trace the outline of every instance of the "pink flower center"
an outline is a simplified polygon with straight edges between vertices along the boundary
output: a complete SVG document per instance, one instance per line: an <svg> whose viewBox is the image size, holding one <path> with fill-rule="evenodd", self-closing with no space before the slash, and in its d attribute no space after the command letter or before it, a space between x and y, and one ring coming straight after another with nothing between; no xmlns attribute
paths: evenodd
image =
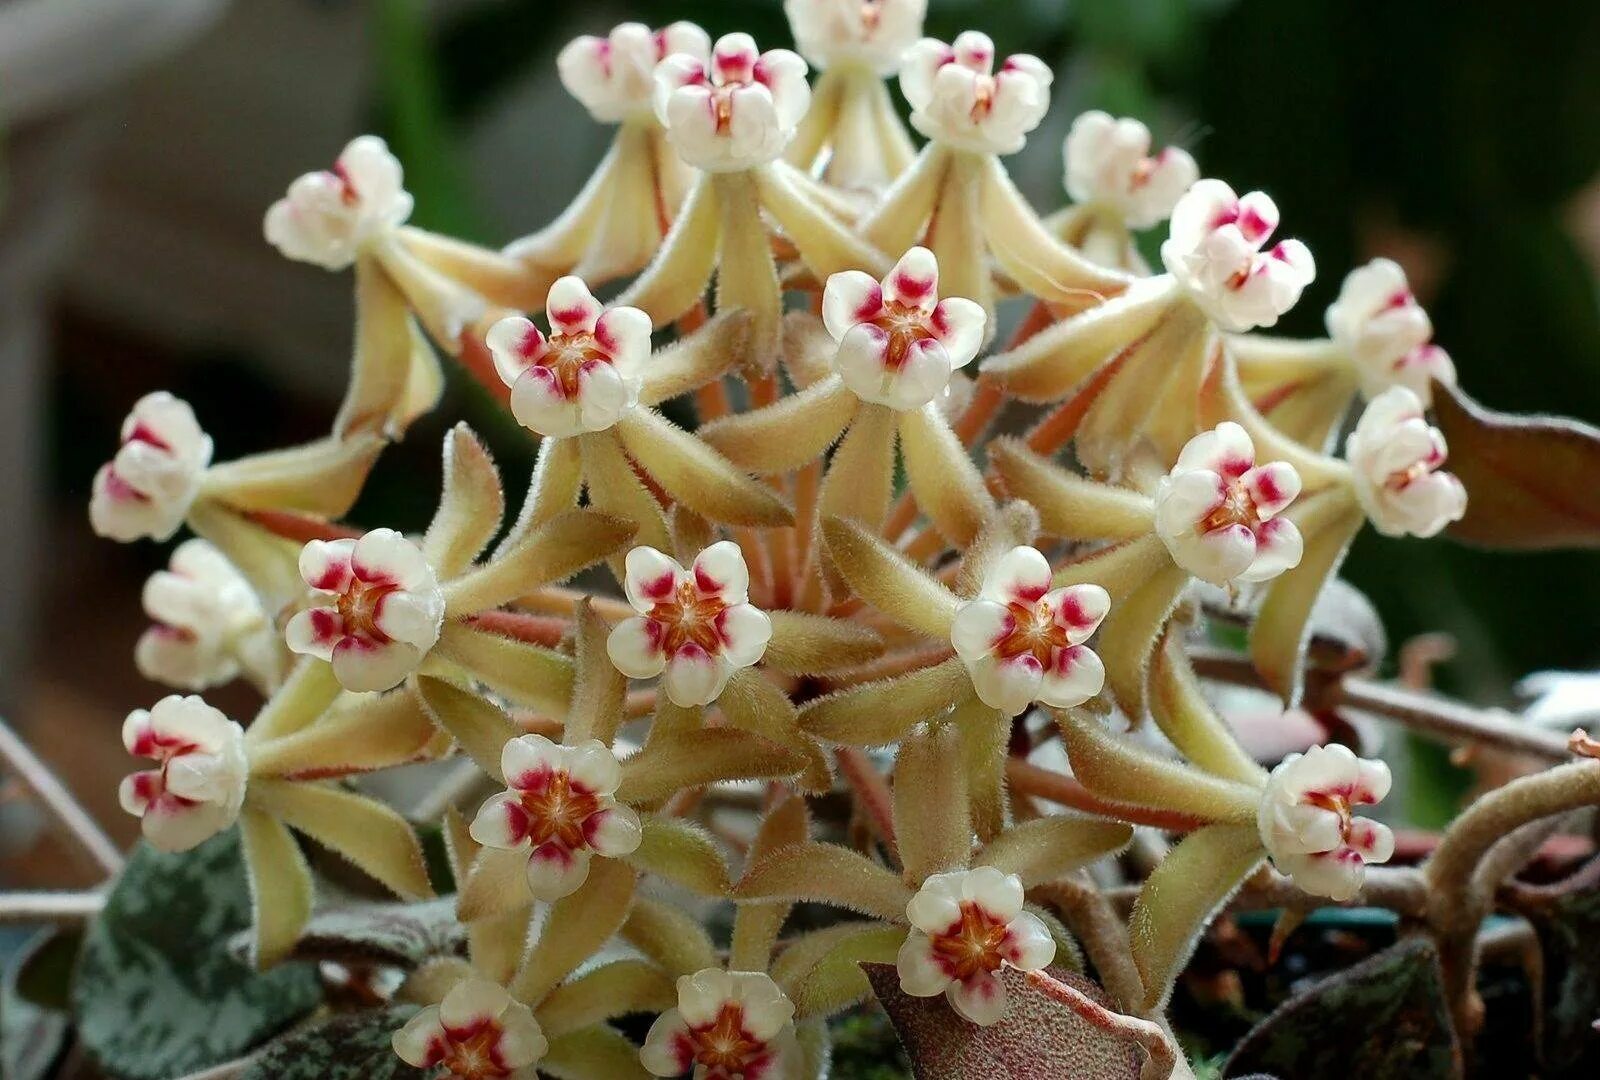
<svg viewBox="0 0 1600 1080"><path fill-rule="evenodd" d="M659 644L669 655L692 643L713 655L721 649L722 638L718 625L721 615L729 606L718 594L704 592L692 581L682 581L671 595L653 605L647 618L656 624L660 633Z"/></svg>
<svg viewBox="0 0 1600 1080"><path fill-rule="evenodd" d="M913 346L920 341L935 338L928 314L919 308L904 304L899 301L884 299L880 312L868 321L887 333L885 365L888 370L897 371L903 367Z"/></svg>
<svg viewBox="0 0 1600 1080"><path fill-rule="evenodd" d="M991 917L976 903L968 901L961 903L961 915L954 924L941 933L930 935L933 952L948 975L953 979L964 981L980 974L991 973L1001 967L1004 961L1001 949L1008 934L1008 925Z"/></svg>
<svg viewBox="0 0 1600 1080"><path fill-rule="evenodd" d="M337 599L336 605L342 620L345 633L378 643L387 642L390 638L379 628L377 620L384 600L400 588L396 584L382 580L366 581L352 574L352 579Z"/></svg>
<svg viewBox="0 0 1600 1080"><path fill-rule="evenodd" d="M1200 531L1207 532L1243 525L1253 533L1259 532L1262 523L1256 503L1252 495L1239 480L1224 480L1225 490L1222 498L1199 524Z"/></svg>
<svg viewBox="0 0 1600 1080"><path fill-rule="evenodd" d="M329 173L339 182L341 200L347 207L354 207L359 204L361 197L352 179L342 162L335 162Z"/></svg>
<svg viewBox="0 0 1600 1080"><path fill-rule="evenodd" d="M528 819L528 835L535 848L553 842L570 851L583 847L586 842L586 825L589 819L602 809L599 796L583 785L574 781L566 771L553 771L545 782L533 788L518 790L516 794Z"/></svg>
<svg viewBox="0 0 1600 1080"><path fill-rule="evenodd" d="M446 1077L456 1077L462 1080L487 1080L508 1077L514 1072L501 1059L499 1047L502 1033L498 1024L488 1020L460 1033L447 1032L434 1064L447 1070Z"/></svg>
<svg viewBox="0 0 1600 1080"><path fill-rule="evenodd" d="M692 1028L682 1036L693 1062L706 1070L708 1080L733 1080L761 1062L769 1054L766 1043L750 1034L744 1026L742 1006L735 1002L725 1002L711 1024Z"/></svg>
<svg viewBox="0 0 1600 1080"><path fill-rule="evenodd" d="M1058 622L1051 606L1043 602L1014 599L1006 605L1012 621L1011 629L997 643L994 650L996 655L1005 660L1012 660L1025 655L1032 655L1042 667L1050 668L1057 650L1071 647L1067 629Z"/></svg>

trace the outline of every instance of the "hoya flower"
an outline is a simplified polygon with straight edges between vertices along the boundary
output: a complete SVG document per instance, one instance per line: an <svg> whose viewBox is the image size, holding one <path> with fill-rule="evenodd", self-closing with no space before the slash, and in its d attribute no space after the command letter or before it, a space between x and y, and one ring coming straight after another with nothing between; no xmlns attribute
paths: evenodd
<svg viewBox="0 0 1600 1080"><path fill-rule="evenodd" d="M142 396L122 425L120 448L113 460L100 468L93 481L89 513L91 526L98 535L125 542L144 537L165 541L179 529L199 490L201 478L213 455L213 441L201 430L189 405L166 391L158 391Z"/></svg>
<svg viewBox="0 0 1600 1080"><path fill-rule="evenodd" d="M1020 877L989 867L935 874L927 878L905 909L912 929L896 959L901 989L912 996L931 997L942 993L958 1014L975 1024L987 1026L1005 1017L1008 993L996 972L1005 964L1025 972L1045 969L1055 956L1055 943L1043 921L1023 910L1024 891Z"/></svg>
<svg viewBox="0 0 1600 1080"><path fill-rule="evenodd" d="M285 628L287 644L292 651L330 661L339 684L349 691L385 691L397 685L417 667L439 638L445 609L443 591L421 550L397 531L381 527L357 539L313 540L302 549L298 567L307 586L325 602L295 614Z"/></svg>
<svg viewBox="0 0 1600 1080"><path fill-rule="evenodd" d="M710 59L710 39L703 29L691 22L680 21L655 31L635 21L617 25L605 38L586 34L569 42L558 55L557 66L563 86L600 122L614 123L653 113L654 71L660 61L671 55L685 55L704 63Z"/></svg>
<svg viewBox="0 0 1600 1080"><path fill-rule="evenodd" d="M640 615L626 619L612 630L606 646L615 667L631 678L648 678L665 673L663 684L667 697L682 708L708 704L720 695L735 670L755 665L762 657L773 631L768 614L748 603L748 571L739 546L724 539L703 550L688 570L659 550L646 546L634 547L625 558L625 589L628 601Z"/></svg>
<svg viewBox="0 0 1600 1080"><path fill-rule="evenodd" d="M798 49L811 64L820 69L847 64L861 65L881 76L892 75L899 69L903 55L921 36L927 4L926 0L785 0L785 9Z"/></svg>
<svg viewBox="0 0 1600 1080"><path fill-rule="evenodd" d="M1432 323L1411 292L1404 272L1394 261L1379 258L1348 273L1336 302L1326 310L1326 327L1331 338L1352 359L1365 397L1374 398L1393 385L1406 386L1426 405L1430 403L1433 380L1455 385L1456 373L1449 355L1432 341Z"/></svg>
<svg viewBox="0 0 1600 1080"><path fill-rule="evenodd" d="M899 74L902 92L912 107L911 125L931 140L978 154L1009 155L1022 150L1027 136L1047 113L1053 73L1039 58L1026 54L1011 55L994 71L995 49L991 38L978 31L966 31L950 45L928 37L919 41L905 54Z"/></svg>
<svg viewBox="0 0 1600 1080"><path fill-rule="evenodd" d="M1098 585L1086 584L1051 589L1051 568L1043 555L1032 547L1018 546L999 559L986 577L978 597L960 604L951 627L951 641L971 677L978 697L987 705L1015 717L1035 701L1057 708L1075 707L1101 691L1106 673L1098 656L1083 643L1094 633L1111 606L1108 593Z"/></svg>
<svg viewBox="0 0 1600 1080"><path fill-rule="evenodd" d="M158 768L129 775L121 784L119 796L123 810L141 818L142 835L155 847L168 852L188 851L236 822L246 793L248 767L242 727L196 696L170 695L148 710L133 710L123 723L123 741L130 754L156 761Z"/></svg>
<svg viewBox="0 0 1600 1080"><path fill-rule="evenodd" d="M637 405L643 381L643 366L650 353L651 320L644 312L632 307L606 307L596 300L580 278L569 276L558 279L549 289L546 310L552 332L548 338L529 320L521 316L506 317L491 327L485 338L499 376L511 390L510 408L519 423L543 436L560 437L607 429Z"/></svg>
<svg viewBox="0 0 1600 1080"><path fill-rule="evenodd" d="M198 538L185 541L174 550L167 570L158 571L147 580L143 592L143 607L154 624L140 637L135 650L136 665L145 677L187 690L201 690L234 680L243 668L257 673L274 670L276 644L271 625L252 587L226 557L208 542Z"/></svg>
<svg viewBox="0 0 1600 1080"><path fill-rule="evenodd" d="M1386 862L1394 852L1392 831L1381 823L1353 816L1353 808L1382 801L1391 786L1391 772L1383 761L1360 759L1343 745L1327 745L1287 756L1270 774L1257 817L1260 837L1275 865L1305 891L1341 902L1351 899L1364 883L1366 865Z"/></svg>
<svg viewBox="0 0 1600 1080"><path fill-rule="evenodd" d="M351 265L363 246L401 226L410 216L414 200L404 189L401 165L380 137L365 135L352 140L339 155L331 169L303 174L291 184L286 195L268 209L264 222L265 238L287 257L337 271Z"/></svg>
<svg viewBox="0 0 1600 1080"><path fill-rule="evenodd" d="M1303 538L1294 523L1279 516L1300 493L1301 481L1295 467L1283 461L1256 466L1253 442L1242 426L1230 421L1194 437L1185 445L1171 471L1159 482L1155 496L1155 528L1177 565L1199 579L1217 585L1268 580L1299 564L1303 551Z"/></svg>
<svg viewBox="0 0 1600 1080"><path fill-rule="evenodd" d="M1262 248L1277 227L1279 216L1273 200L1262 192L1252 192L1240 197L1224 182L1208 178L1194 184L1172 210L1169 239L1160 248L1164 265L1198 305L1224 330L1235 332L1271 326L1294 305L1316 271L1309 249L1298 240L1283 240L1264 252Z"/></svg>
<svg viewBox="0 0 1600 1080"><path fill-rule="evenodd" d="M622 775L617 759L602 742L592 739L575 746L561 746L539 735L527 734L505 743L501 763L508 790L485 801L470 828L472 837L487 847L528 851L527 878L533 896L550 902L575 892L587 880L591 856L614 858L632 853L641 843L641 826L636 812L613 799Z"/></svg>
<svg viewBox="0 0 1600 1080"><path fill-rule="evenodd" d="M722 36L714 46L709 64L688 53L671 54L656 68L654 107L671 143L686 163L709 172L742 171L775 160L785 151L809 105L810 90L806 80L807 66L798 54L781 48L760 53L748 34L736 33Z"/></svg>
<svg viewBox="0 0 1600 1080"><path fill-rule="evenodd" d="M1365 511L1377 530L1385 535L1431 537L1465 514L1467 493L1457 476L1440 470L1448 454L1443 434L1425 421L1423 404L1415 393L1403 386L1394 386L1372 399L1346 443L1346 457L1354 471L1355 491Z"/></svg>
<svg viewBox="0 0 1600 1080"><path fill-rule="evenodd" d="M851 270L830 275L823 294L823 317L827 330L840 345L833 363L847 386L861 399L902 411L917 409L939 396L947 387L953 373L976 357L984 335L986 313L980 305L966 298L938 299L938 265L931 251L916 246L905 253L881 283L861 271Z"/></svg>
<svg viewBox="0 0 1600 1080"><path fill-rule="evenodd" d="M457 982L440 1004L422 1009L392 1037L393 1050L403 1061L420 1069L438 1070L439 1080L498 1080L504 1078L535 1080L534 1064L548 1051L548 1042L528 1006L515 1000L500 984L474 975Z"/></svg>
<svg viewBox="0 0 1600 1080"><path fill-rule="evenodd" d="M645 1069L655 1076L674 1077L693 1070L695 1080L774 1080L784 1074L787 1057L796 1052L793 1024L794 1005L766 973L709 968L677 979L678 1006L665 1012L652 1024L639 1057Z"/></svg>
<svg viewBox="0 0 1600 1080"><path fill-rule="evenodd" d="M1184 192L1198 179L1198 168L1192 156L1180 148L1167 147L1151 155L1151 132L1142 122L1127 118L1117 119L1102 111L1088 111L1075 119L1064 143L1065 187L1076 204L1107 206L1132 229L1148 228L1167 218Z"/></svg>

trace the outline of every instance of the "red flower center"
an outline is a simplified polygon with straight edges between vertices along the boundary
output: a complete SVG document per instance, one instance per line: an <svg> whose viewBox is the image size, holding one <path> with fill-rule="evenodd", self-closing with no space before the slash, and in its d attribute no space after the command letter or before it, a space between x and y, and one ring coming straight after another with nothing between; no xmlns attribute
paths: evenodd
<svg viewBox="0 0 1600 1080"><path fill-rule="evenodd" d="M684 581L678 585L674 593L666 599L655 603L647 616L661 628L660 646L670 655L691 642L709 653L716 653L723 643L718 623L722 614L729 606L719 595L703 593L693 581Z"/></svg>
<svg viewBox="0 0 1600 1080"><path fill-rule="evenodd" d="M390 638L378 627L377 620L382 604L387 596L398 590L398 585L385 581L365 581L353 575L350 582L337 599L337 608L343 621L345 633L378 643L387 642Z"/></svg>
<svg viewBox="0 0 1600 1080"><path fill-rule="evenodd" d="M556 770L540 788L518 791L521 804L528 816L529 836L535 847L554 841L568 850L576 850L586 843L585 825L589 818L601 810L600 798L586 787L573 781L568 773Z"/></svg>
<svg viewBox="0 0 1600 1080"><path fill-rule="evenodd" d="M927 314L918 308L906 305L898 301L885 299L880 313L869 321L887 334L886 367L892 371L898 371L904 364L913 345L921 341L931 339L935 336L930 326Z"/></svg>
<svg viewBox="0 0 1600 1080"><path fill-rule="evenodd" d="M734 1002L726 1002L711 1025L690 1029L687 1037L696 1064L708 1070L708 1077L717 1080L732 1080L757 1063L767 1052L767 1045L753 1036L743 1027L742 1007Z"/></svg>
<svg viewBox="0 0 1600 1080"><path fill-rule="evenodd" d="M475 1027L463 1036L447 1035L444 1053L436 1064L447 1070L446 1076L453 1076L465 1080L488 1080L509 1077L513 1071L502 1062L499 1052L500 1033L499 1026L490 1022Z"/></svg>
<svg viewBox="0 0 1600 1080"><path fill-rule="evenodd" d="M951 977L963 981L979 974L993 972L1002 966L1004 959L1000 951L1007 935L1007 924L993 919L974 902L966 901L961 904L961 915L958 921L941 934L930 935L934 953Z"/></svg>
<svg viewBox="0 0 1600 1080"><path fill-rule="evenodd" d="M1011 630L996 644L995 653L1003 659L1011 660L1027 654L1034 656L1042 667L1050 668L1057 650L1071 647L1067 629L1055 619L1053 610L1045 603L1014 600L1006 604L1013 623Z"/></svg>

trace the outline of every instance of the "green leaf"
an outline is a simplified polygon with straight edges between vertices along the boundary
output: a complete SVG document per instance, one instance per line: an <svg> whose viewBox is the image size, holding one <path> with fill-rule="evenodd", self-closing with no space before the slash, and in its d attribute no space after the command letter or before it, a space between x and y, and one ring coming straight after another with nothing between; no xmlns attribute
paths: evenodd
<svg viewBox="0 0 1600 1080"><path fill-rule="evenodd" d="M241 1080L423 1080L429 1074L402 1061L392 1049L392 1036L417 1010L412 1007L401 1006L345 1015L284 1038L264 1051L244 1074Z"/></svg>
<svg viewBox="0 0 1600 1080"><path fill-rule="evenodd" d="M1592 1075L1600 1065L1600 1047L1592 1025L1600 1010L1600 951L1594 947L1600 932L1600 888L1563 894L1547 906L1530 911L1528 915L1539 938L1544 960L1543 1064L1553 1072L1563 1075Z"/></svg>
<svg viewBox="0 0 1600 1080"><path fill-rule="evenodd" d="M74 1011L83 1043L108 1072L128 1080L167 1080L236 1058L316 1007L322 997L314 968L296 963L259 974L228 953L229 938L252 925L251 903L241 862L237 832L231 831L183 854L168 854L140 844L109 896L103 913L88 929L73 991Z"/></svg>
<svg viewBox="0 0 1600 1080"><path fill-rule="evenodd" d="M1406 1077L1415 1080L1455 1078L1456 1042L1439 976L1436 949L1430 939L1415 936L1318 983L1271 1014L1246 1036L1225 1065L1223 1075L1235 1079L1251 1073L1267 1072L1300 1080L1347 1080L1352 1077Z"/></svg>
<svg viewBox="0 0 1600 1080"><path fill-rule="evenodd" d="M466 928L456 919L456 897L450 896L418 903L357 903L320 913L307 923L288 958L298 960L328 960L356 963L375 963L411 969L434 957L466 954ZM247 962L253 935L247 930L231 938L230 949L243 962Z"/></svg>
<svg viewBox="0 0 1600 1080"><path fill-rule="evenodd" d="M915 998L900 990L898 973L894 964L862 963L874 994L885 1008L912 1061L915 1076L932 1078L959 1077L963 1080L1018 1080L1041 1077L1070 1077L1074 1080L1136 1080L1140 1074L1140 1051L1132 1044L1094 1027L1065 1006L1050 1000L1027 983L1022 973L1008 967L999 972L1007 990L1009 1005L1005 1018L988 1027L978 1027L959 1017L942 997ZM1085 978L1059 967L1048 972L1108 1008L1114 1007L1102 989Z"/></svg>

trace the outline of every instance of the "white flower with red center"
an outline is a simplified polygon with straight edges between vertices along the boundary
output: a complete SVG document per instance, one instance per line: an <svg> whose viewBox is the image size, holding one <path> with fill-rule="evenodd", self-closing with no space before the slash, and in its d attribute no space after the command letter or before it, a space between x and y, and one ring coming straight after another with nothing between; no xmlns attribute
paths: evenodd
<svg viewBox="0 0 1600 1080"><path fill-rule="evenodd" d="M1394 261L1379 258L1348 273L1336 302L1326 310L1326 325L1330 337L1349 356L1356 369L1364 396L1371 399L1395 384L1411 389L1425 406L1431 402L1433 380L1454 386L1457 372L1447 352L1432 342L1432 322L1411 292L1404 271Z"/></svg>
<svg viewBox="0 0 1600 1080"><path fill-rule="evenodd" d="M100 468L93 481L89 513L91 526L98 535L125 542L144 537L165 541L179 529L199 490L201 478L213 455L213 441L201 430L189 405L163 390L143 396L123 423L120 448L113 460Z"/></svg>
<svg viewBox="0 0 1600 1080"><path fill-rule="evenodd" d="M1145 229L1167 219L1179 199L1198 178L1198 168L1192 156L1180 148L1166 147L1151 155L1151 131L1137 119L1115 118L1102 111L1089 111L1076 118L1064 142L1065 187L1075 203L1110 207L1130 228Z"/></svg>
<svg viewBox="0 0 1600 1080"><path fill-rule="evenodd" d="M637 404L643 381L643 367L650 354L651 319L641 310L629 307L607 307L596 300L580 278L569 276L558 279L548 290L546 312L552 332L547 338L530 319L520 316L505 317L488 330L485 340L500 378L511 389L510 408L519 423L542 436L561 437L608 429Z"/></svg>
<svg viewBox="0 0 1600 1080"><path fill-rule="evenodd" d="M393 1051L404 1061L420 1069L441 1070L428 1075L444 1080L535 1080L534 1064L546 1055L549 1043L528 1006L515 1000L500 984L472 975L453 986L440 1004L422 1009L392 1036Z"/></svg>
<svg viewBox="0 0 1600 1080"><path fill-rule="evenodd" d="M1277 868L1307 892L1342 902L1354 897L1364 882L1366 865L1386 862L1393 854L1395 838L1388 827L1378 822L1353 816L1353 808L1381 802L1391 786L1391 773L1385 762L1361 759L1343 745L1315 746L1303 754L1291 754L1272 770L1260 805L1258 823L1260 838Z"/></svg>
<svg viewBox="0 0 1600 1080"><path fill-rule="evenodd" d="M1022 150L1028 133L1036 128L1047 112L1053 73L1041 59L1027 54L1011 55L995 70L995 49L992 40L982 32L966 31L949 44L927 37L918 42L904 55L899 74L901 90L912 108L911 125L931 140L959 149L982 154L1009 155Z"/></svg>
<svg viewBox="0 0 1600 1080"><path fill-rule="evenodd" d="M502 769L508 790L485 801L470 828L473 838L487 847L528 852L527 879L534 898L549 902L574 893L587 879L591 856L614 858L632 853L641 843L641 824L635 811L616 802L614 795L622 775L615 755L598 739L567 747L530 733L507 742L502 753Z"/></svg>
<svg viewBox="0 0 1600 1080"><path fill-rule="evenodd" d="M236 822L246 793L248 765L241 727L197 696L170 695L150 709L130 712L123 726L123 741L130 754L156 761L158 768L129 775L121 784L119 796L122 809L141 818L142 835L155 847L168 852L188 851Z"/></svg>
<svg viewBox="0 0 1600 1080"><path fill-rule="evenodd" d="M142 596L145 613L154 621L136 643L136 666L145 677L187 690L201 690L233 680L242 669L267 670L274 668L275 639L268 620L252 587L220 551L203 539L189 539L174 550L167 570L155 572L146 582Z"/></svg>
<svg viewBox="0 0 1600 1080"><path fill-rule="evenodd" d="M1403 386L1394 386L1371 400L1346 443L1346 457L1354 472L1355 490L1363 508L1377 530L1385 535L1431 537L1465 514L1468 493L1457 477L1440 469L1448 457L1444 435L1425 421L1423 404L1415 393Z"/></svg>
<svg viewBox="0 0 1600 1080"><path fill-rule="evenodd" d="M709 704L722 693L734 671L756 664L762 657L772 633L771 619L748 601L748 571L739 546L725 539L703 550L688 570L657 549L646 546L634 547L625 558L625 590L629 603L639 614L616 625L608 639L608 652L615 666L630 678L650 678L664 673L663 686L670 701L684 708Z"/></svg>
<svg viewBox="0 0 1600 1080"><path fill-rule="evenodd" d="M653 116L654 72L659 61L679 53L707 63L710 53L710 39L704 30L692 22L680 21L655 31L638 22L618 24L606 37L586 35L575 38L563 48L556 61L562 84L599 122L616 123L639 116Z"/></svg>
<svg viewBox="0 0 1600 1080"><path fill-rule="evenodd" d="M381 138L369 135L353 139L342 151L331 169L303 174L291 184L286 195L271 206L264 219L265 238L289 258L337 271L350 265L365 244L392 231L408 219L414 206L412 196L404 190L402 167Z"/></svg>
<svg viewBox="0 0 1600 1080"><path fill-rule="evenodd" d="M1025 972L1042 970L1054 959L1056 945L1042 920L1023 910L1024 892L1020 878L988 866L929 876L906 907L912 930L896 958L901 990L916 997L943 995L958 1014L975 1024L987 1026L1005 1017L1008 992L996 972L1007 965Z"/></svg>
<svg viewBox="0 0 1600 1080"><path fill-rule="evenodd" d="M1208 179L1193 184L1172 210L1169 239L1160 248L1165 267L1221 329L1236 332L1274 325L1298 300L1303 288L1313 280L1316 268L1309 249L1298 240L1282 240L1266 251L1261 250L1278 225L1279 215L1274 202L1262 192L1252 192L1240 197L1223 181Z"/></svg>
<svg viewBox="0 0 1600 1080"><path fill-rule="evenodd" d="M1299 494L1302 481L1293 466L1283 461L1256 466L1253 444L1247 432L1237 423L1225 422L1195 437L1186 444L1173 468L1159 483L1155 495L1155 527L1177 566L1194 576L1215 585L1266 581L1299 564L1303 551L1303 538L1294 523L1279 516Z"/></svg>
<svg viewBox="0 0 1600 1080"><path fill-rule="evenodd" d="M709 969L677 979L678 1006L661 1014L650 1029L640 1053L641 1064L654 1076L676 1077L692 1070L695 1080L774 1080L783 1075L796 1049L793 1025L794 1006L766 973Z"/></svg>
<svg viewBox="0 0 1600 1080"><path fill-rule="evenodd" d="M736 33L722 36L714 46L709 64L699 57L682 53L669 56L655 68L654 108L670 142L688 165L709 172L743 171L774 160L783 153L808 108L810 97L806 65L799 55L783 48L760 53L748 34Z"/></svg>
<svg viewBox="0 0 1600 1080"><path fill-rule="evenodd" d="M927 4L925 0L786 0L785 8L794 38L802 55L818 69L849 64L864 66L881 76L893 75L899 69L903 55L921 37Z"/></svg>
<svg viewBox="0 0 1600 1080"><path fill-rule="evenodd" d="M1083 643L1091 637L1111 607L1108 593L1098 585L1084 584L1051 589L1051 568L1043 555L1032 547L1018 546L999 559L986 576L979 596L960 605L951 628L951 642L970 674L977 695L983 703L1015 717L1035 702L1064 709L1081 704L1101 691L1106 673L1098 656Z"/></svg>
<svg viewBox="0 0 1600 1080"><path fill-rule="evenodd" d="M326 602L295 614L285 628L287 643L292 651L330 661L336 678L346 690L361 692L390 690L414 671L439 638L445 610L443 591L421 550L397 531L385 528L370 531L358 539L312 540L302 549L298 567L307 586Z"/></svg>
<svg viewBox="0 0 1600 1080"><path fill-rule="evenodd" d="M917 246L907 251L881 283L864 272L851 270L830 275L825 287L822 310L825 325L839 345L834 364L844 382L861 400L903 411L917 409L938 397L948 385L953 372L969 363L976 355L983 338L986 315L980 304L965 298L938 299L938 265L932 252Z"/></svg>

